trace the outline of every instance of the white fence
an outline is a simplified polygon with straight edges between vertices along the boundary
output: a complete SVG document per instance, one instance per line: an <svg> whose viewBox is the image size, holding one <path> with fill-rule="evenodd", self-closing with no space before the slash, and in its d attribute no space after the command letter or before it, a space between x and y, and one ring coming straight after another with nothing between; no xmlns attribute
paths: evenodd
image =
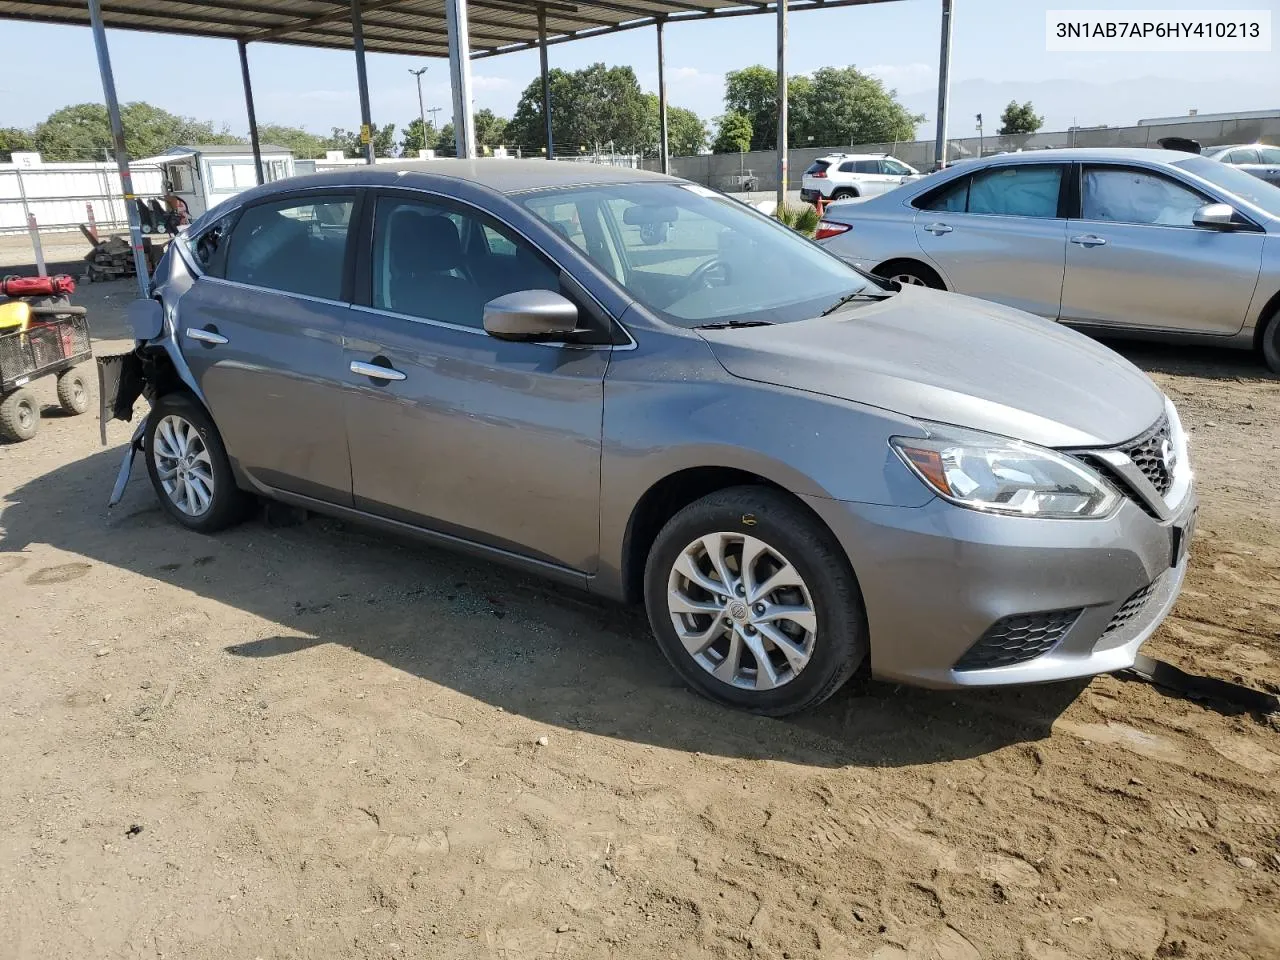
<svg viewBox="0 0 1280 960"><path fill-rule="evenodd" d="M21 165L13 163L0 164L0 234L26 232L28 213L33 214L41 231L73 230L88 219L88 209L92 207L94 219L100 228L122 228L127 225L127 214L118 171L113 162ZM133 186L137 196L147 198L163 196L163 174L158 166L131 165Z"/></svg>

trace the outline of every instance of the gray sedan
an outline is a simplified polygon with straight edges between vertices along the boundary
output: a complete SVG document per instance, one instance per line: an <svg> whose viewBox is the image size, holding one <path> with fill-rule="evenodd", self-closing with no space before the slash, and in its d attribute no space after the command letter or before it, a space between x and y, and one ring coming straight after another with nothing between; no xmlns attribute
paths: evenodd
<svg viewBox="0 0 1280 960"><path fill-rule="evenodd" d="M1203 155L1238 168L1251 175L1265 180L1275 185L1280 185L1280 146L1255 143L1256 144L1217 146L1204 150Z"/></svg>
<svg viewBox="0 0 1280 960"><path fill-rule="evenodd" d="M1002 155L963 165L865 202L837 204L827 210L817 237L829 250L874 273L899 281L982 297L1101 334L1139 335L1260 350L1271 370L1280 371L1280 189L1213 159L1176 152L1141 149L1068 149Z"/></svg>
<svg viewBox="0 0 1280 960"><path fill-rule="evenodd" d="M1003 305L874 280L767 217L701 186L656 174L558 162L487 160L380 166L275 182L240 195L208 213L172 244L155 275L155 300L132 305L136 349L101 361L104 411L128 419L140 392L151 402L121 471L117 499L140 452L161 506L178 525L204 534L243 519L255 498L268 498L490 558L621 601L644 601L659 646L685 682L717 701L776 716L821 703L865 662L881 678L944 687L996 685L1083 676L1125 667L1172 606L1186 571L1197 497L1178 412L1145 375L1104 346Z"/></svg>

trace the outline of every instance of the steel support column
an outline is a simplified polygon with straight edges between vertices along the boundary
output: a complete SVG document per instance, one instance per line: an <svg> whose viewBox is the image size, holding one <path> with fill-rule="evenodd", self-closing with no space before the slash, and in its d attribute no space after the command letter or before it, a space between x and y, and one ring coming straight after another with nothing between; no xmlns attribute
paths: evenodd
<svg viewBox="0 0 1280 960"><path fill-rule="evenodd" d="M460 158L475 158L476 152L471 84L470 49L467 0L445 0L453 106L453 120L455 133L456 155Z"/></svg>
<svg viewBox="0 0 1280 960"><path fill-rule="evenodd" d="M947 118L949 103L949 83L950 51L952 32L952 0L942 0L941 33L941 41L938 88L937 127L935 150L935 162L940 166L946 166L947 138Z"/></svg>
<svg viewBox="0 0 1280 960"><path fill-rule="evenodd" d="M669 146L668 105L665 81L665 68L664 35L665 17L661 16L656 19L659 104L659 129L660 169L663 174L669 173L669 161L670 153Z"/></svg>
<svg viewBox="0 0 1280 960"><path fill-rule="evenodd" d="M789 174L787 129L788 123L788 89L786 67L787 37L787 12L788 0L777 0L777 111L778 115L777 138L777 164L778 182L776 199L779 210L785 205Z"/></svg>
<svg viewBox="0 0 1280 960"><path fill-rule="evenodd" d="M353 43L356 60L359 103L361 112L361 132L362 140L367 135L369 140L363 144L367 164L374 164L375 151L373 139L374 133L372 121L368 89L361 8L361 0L351 0L351 16Z"/></svg>
<svg viewBox="0 0 1280 960"><path fill-rule="evenodd" d="M139 214L133 189L128 156L102 17L100 0L88 0L88 7L103 90L109 117L115 155L120 177L129 228L130 239L140 295L144 299L150 298L150 285L149 268L143 248Z"/></svg>
<svg viewBox="0 0 1280 960"><path fill-rule="evenodd" d="M545 147L548 160L554 159L554 144L552 128L552 115L550 85L548 62L546 27L546 7L540 5L537 9L539 36L539 43L540 65L546 143Z"/></svg>
<svg viewBox="0 0 1280 960"><path fill-rule="evenodd" d="M247 113L251 145L254 161L257 185L261 185L265 182L264 171L261 154L261 149L252 90L250 72L247 54L247 44L245 40L241 39L237 41Z"/></svg>

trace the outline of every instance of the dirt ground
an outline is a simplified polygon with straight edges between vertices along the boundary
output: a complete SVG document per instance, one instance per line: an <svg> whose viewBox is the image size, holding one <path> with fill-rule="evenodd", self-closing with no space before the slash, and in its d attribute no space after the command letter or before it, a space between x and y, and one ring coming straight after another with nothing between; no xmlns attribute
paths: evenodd
<svg viewBox="0 0 1280 960"><path fill-rule="evenodd" d="M986 693L930 693L859 680L811 715L779 722L718 709L682 689L657 652L640 611L614 608L503 570L318 519L290 527L254 521L213 539L188 533L163 519L140 464L121 506L104 507L130 427L114 422L103 450L95 418L49 416L36 439L0 452L0 958L796 958L913 960L1280 957L1280 730L1266 719L1182 699L1126 678ZM1202 503L1192 574L1172 618L1144 650L1192 671L1280 691L1280 384L1244 354L1122 345L1176 399L1193 434ZM82 287L102 353L121 335L127 283Z"/></svg>

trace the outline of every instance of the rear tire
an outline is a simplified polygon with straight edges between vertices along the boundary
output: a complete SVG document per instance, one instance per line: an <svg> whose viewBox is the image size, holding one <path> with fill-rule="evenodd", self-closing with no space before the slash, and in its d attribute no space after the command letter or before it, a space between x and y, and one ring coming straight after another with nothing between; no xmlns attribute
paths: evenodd
<svg viewBox="0 0 1280 960"><path fill-rule="evenodd" d="M804 507L786 495L764 486L741 486L712 493L679 511L660 531L650 551L645 569L645 602L652 628L662 651L679 675L696 691L717 702L768 716L782 716L817 706L843 685L866 658L869 642L861 594L846 555L831 533Z"/></svg>
<svg viewBox="0 0 1280 960"><path fill-rule="evenodd" d="M920 286L941 290L946 289L941 277L932 268L916 261L904 260L886 262L872 271L874 275L910 286Z"/></svg>
<svg viewBox="0 0 1280 960"><path fill-rule="evenodd" d="M57 379L57 397L64 412L71 416L83 414L89 407L89 392L86 380L79 370L74 368L61 373Z"/></svg>
<svg viewBox="0 0 1280 960"><path fill-rule="evenodd" d="M40 409L33 392L28 389L20 389L0 398L0 439L15 442L25 441L34 437L38 431L40 423Z"/></svg>
<svg viewBox="0 0 1280 960"><path fill-rule="evenodd" d="M834 191L830 198L831 202L848 199L855 198L859 196L858 190L847 188L841 188Z"/></svg>
<svg viewBox="0 0 1280 960"><path fill-rule="evenodd" d="M172 393L159 398L149 414L145 447L148 474L162 507L171 518L186 528L202 533L212 533L235 524L246 517L254 499L237 487L224 446L214 423L200 403L186 393Z"/></svg>

